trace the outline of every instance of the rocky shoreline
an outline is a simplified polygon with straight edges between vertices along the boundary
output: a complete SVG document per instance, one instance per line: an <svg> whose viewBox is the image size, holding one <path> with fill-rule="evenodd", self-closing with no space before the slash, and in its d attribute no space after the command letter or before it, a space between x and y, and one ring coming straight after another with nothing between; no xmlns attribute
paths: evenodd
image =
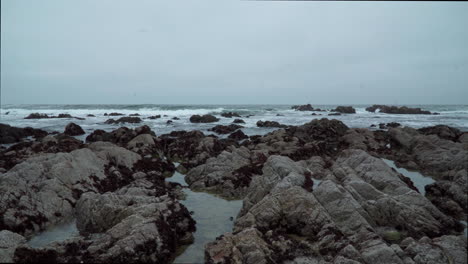
<svg viewBox="0 0 468 264"><path fill-rule="evenodd" d="M185 179L192 190L212 193L227 199L243 199L243 207L235 218L232 232L224 234L205 246L205 262L213 263L466 263L467 243L462 221L467 221L468 199L468 133L446 126L437 126L420 129L388 125L383 131L348 127L341 121L323 118L298 126L285 126L265 122L261 124L280 128L263 136L247 136L240 131L241 125L213 126L213 132L230 135L225 138L205 134L200 131L175 131L159 136L146 125L133 129L122 127L109 132L96 130L83 142L73 137L81 133L79 125L69 125L64 133L52 134L43 131L0 126L9 143L34 135L34 141L21 142L0 151L0 262L124 262L171 263L182 246L192 243L196 225L189 210L180 202L182 185L164 180L177 170L186 174ZM80 235L39 248L30 247L26 242L38 233L74 218ZM410 179L387 165L382 158L395 161L398 166L418 171L436 181L425 187L426 193L421 194ZM190 122L216 122L217 117L195 116ZM318 111L311 107L294 106L297 111ZM354 109L342 107L335 112L352 113ZM240 117L235 113L227 113L226 118Z"/></svg>

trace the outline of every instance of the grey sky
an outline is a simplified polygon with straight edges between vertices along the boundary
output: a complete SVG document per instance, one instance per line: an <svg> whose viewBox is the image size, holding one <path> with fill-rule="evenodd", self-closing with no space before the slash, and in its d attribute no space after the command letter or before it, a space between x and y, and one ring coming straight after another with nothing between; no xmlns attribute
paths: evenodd
<svg viewBox="0 0 468 264"><path fill-rule="evenodd" d="M327 2L231 1L223 0L207 1L193 0L181 1L55 0L1 0L1 103L8 103L189 103L196 104L291 103L340 104L345 103L432 104L468 104L468 2Z"/></svg>

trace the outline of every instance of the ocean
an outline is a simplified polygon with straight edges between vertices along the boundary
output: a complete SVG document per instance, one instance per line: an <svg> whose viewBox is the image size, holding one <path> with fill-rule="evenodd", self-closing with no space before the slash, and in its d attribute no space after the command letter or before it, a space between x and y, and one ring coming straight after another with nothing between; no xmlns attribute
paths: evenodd
<svg viewBox="0 0 468 264"><path fill-rule="evenodd" d="M356 110L356 114L343 114L339 116L328 116L329 112L320 112L298 111L291 109L291 105L154 105L150 104L134 105L96 105L1 105L0 122L14 126L39 128L49 132L56 131L63 132L64 128L70 121L80 125L87 134L77 137L84 140L87 135L98 129L109 131L113 130L121 126L136 127L146 124L158 135L178 130L200 130L207 134L214 134L208 129L218 124L231 124L234 118L224 118L219 115L224 112L235 112L240 114L245 122L243 132L248 135L262 135L274 130L276 128L260 128L256 126L257 121L262 120L276 121L282 124L291 125L300 125L317 118L337 119L343 121L347 126L355 128L368 128L373 124L397 122L403 125L418 128L441 124L451 126L468 132L468 105L413 105L409 107L420 107L424 110L441 113L438 115L402 115L379 113L371 113L364 110L368 105L352 105ZM103 124L108 118L117 118L103 115L110 112L118 112L126 115L138 113L143 122L138 124L125 124L115 125ZM67 114L77 117L85 118L85 120L71 119L23 119L28 115L36 112L50 115ZM211 114L219 117L220 121L215 123L199 124L190 123L189 117L196 114ZM338 105L313 105L313 107L328 110L333 109ZM160 114L162 118L152 120L147 117ZM172 124L166 124L168 120L173 120ZM88 113L96 117L87 117ZM171 119L178 116L179 120ZM316 112L316 116L311 115Z"/></svg>

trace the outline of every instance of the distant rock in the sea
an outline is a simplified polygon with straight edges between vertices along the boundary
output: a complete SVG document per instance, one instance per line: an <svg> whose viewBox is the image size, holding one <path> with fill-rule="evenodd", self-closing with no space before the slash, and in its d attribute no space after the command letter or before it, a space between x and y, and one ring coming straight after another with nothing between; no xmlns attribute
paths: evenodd
<svg viewBox="0 0 468 264"><path fill-rule="evenodd" d="M69 123L65 128L64 134L71 136L74 136L81 135L85 134L85 131L78 125L74 123Z"/></svg>
<svg viewBox="0 0 468 264"><path fill-rule="evenodd" d="M237 117L241 117L238 113L232 112L225 112L227 113L222 113L221 116L224 117L228 118Z"/></svg>
<svg viewBox="0 0 468 264"><path fill-rule="evenodd" d="M304 105L295 105L290 108L293 109L297 111L314 111L314 108L310 105L312 104L308 104Z"/></svg>
<svg viewBox="0 0 468 264"><path fill-rule="evenodd" d="M193 123L210 123L219 121L219 119L212 115L206 114L208 115L199 116L201 115L192 115L190 118L190 122Z"/></svg>
<svg viewBox="0 0 468 264"><path fill-rule="evenodd" d="M166 124L172 124L174 122L172 120L168 120L167 119Z"/></svg>
<svg viewBox="0 0 468 264"><path fill-rule="evenodd" d="M174 120L180 120L180 118L176 117L171 118Z"/></svg>
<svg viewBox="0 0 468 264"><path fill-rule="evenodd" d="M285 128L288 126L286 125L281 124L276 121L263 121L259 120L256 124L258 127L262 127L279 128Z"/></svg>
<svg viewBox="0 0 468 264"><path fill-rule="evenodd" d="M231 124L227 126L223 125L218 125L208 130L215 132L219 134L228 134L235 131L236 130L240 128L242 128L244 127L239 125L233 124Z"/></svg>
<svg viewBox="0 0 468 264"><path fill-rule="evenodd" d="M332 113L328 114L328 116L339 116L342 114L340 113Z"/></svg>
<svg viewBox="0 0 468 264"><path fill-rule="evenodd" d="M132 114L129 114L129 116L140 116L140 114L136 113Z"/></svg>
<svg viewBox="0 0 468 264"><path fill-rule="evenodd" d="M114 112L113 112L109 114L105 113L104 116L121 116L125 114Z"/></svg>
<svg viewBox="0 0 468 264"><path fill-rule="evenodd" d="M240 123L245 124L245 121L241 119L236 119L231 123Z"/></svg>
<svg viewBox="0 0 468 264"><path fill-rule="evenodd" d="M152 119L152 120L156 119L161 118L161 115L156 115L152 116L149 116L148 119Z"/></svg>
<svg viewBox="0 0 468 264"><path fill-rule="evenodd" d="M139 123L143 121L138 117L122 117L116 120L112 119L108 119L108 120L104 122L107 124L111 124L128 123Z"/></svg>
<svg viewBox="0 0 468 264"><path fill-rule="evenodd" d="M404 106L399 107L397 106L377 105L373 105L371 106L366 108L365 110L369 112L375 112L379 109L379 112L391 114L428 114L426 115L433 114L429 111L423 110L420 108L412 108Z"/></svg>
<svg viewBox="0 0 468 264"><path fill-rule="evenodd" d="M57 118L75 118L80 120L84 120L84 118L76 117L74 117L69 114L64 114L62 113L57 116L48 116L47 114L39 113L31 113L31 114L24 118L25 119L40 119Z"/></svg>
<svg viewBox="0 0 468 264"><path fill-rule="evenodd" d="M88 114L87 117L94 117L96 116L92 114Z"/></svg>
<svg viewBox="0 0 468 264"><path fill-rule="evenodd" d="M330 111L333 111L331 112L347 113L349 114L356 113L356 110L351 106L339 106L334 109Z"/></svg>

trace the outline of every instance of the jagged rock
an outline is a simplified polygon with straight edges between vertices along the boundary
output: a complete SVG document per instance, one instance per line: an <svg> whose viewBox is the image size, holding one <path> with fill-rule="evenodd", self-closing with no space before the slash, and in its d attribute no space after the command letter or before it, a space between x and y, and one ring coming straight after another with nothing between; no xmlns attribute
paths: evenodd
<svg viewBox="0 0 468 264"><path fill-rule="evenodd" d="M7 172L0 175L0 221L0 229L5 229L26 235L42 230L72 216L74 205L82 193L87 191L98 192L97 182L106 179L105 166L111 161L116 162L120 165L132 166L140 158L137 154L116 146L96 146L90 147L95 149L79 149L68 153L44 154L30 158L14 167Z"/></svg>
<svg viewBox="0 0 468 264"><path fill-rule="evenodd" d="M297 111L314 111L314 108L310 105L312 104L308 104L304 105L295 105L290 108L293 109Z"/></svg>
<svg viewBox="0 0 468 264"><path fill-rule="evenodd" d="M71 136L74 136L81 135L85 134L85 131L78 125L74 123L69 123L65 128L64 134Z"/></svg>
<svg viewBox="0 0 468 264"><path fill-rule="evenodd" d="M89 234L86 236L51 244L43 248L33 249L26 246L16 249L15 260L19 262L38 261L59 262L70 262L77 263L81 262L108 263L122 262L133 263L168 263L174 256L177 248L186 242L195 230L195 223L191 217L189 211L181 204L167 195L156 197L151 193L151 184L141 182L131 187L126 186L113 193L98 194L94 193L84 193L77 204L77 225L81 234Z"/></svg>
<svg viewBox="0 0 468 264"><path fill-rule="evenodd" d="M351 113L356 113L356 110L351 106L339 106L334 109L330 111L336 112L343 113L353 114Z"/></svg>
<svg viewBox="0 0 468 264"><path fill-rule="evenodd" d="M86 142L107 141L121 145L126 145L129 141L133 139L137 136L141 134L149 134L155 137L155 133L146 125L133 129L130 129L126 127L121 127L109 133L102 130L96 130L92 133L86 137Z"/></svg>
<svg viewBox="0 0 468 264"><path fill-rule="evenodd" d="M122 116L125 114L121 113L113 112L109 114L105 113L104 116Z"/></svg>
<svg viewBox="0 0 468 264"><path fill-rule="evenodd" d="M207 115L209 114L201 116L199 115L192 115L190 118L190 122L193 123L210 123L219 121L219 119L212 115Z"/></svg>
<svg viewBox="0 0 468 264"><path fill-rule="evenodd" d="M261 127L278 128L284 128L289 126L285 125L279 123L275 121L262 121L260 120L256 123L257 127Z"/></svg>
<svg viewBox="0 0 468 264"><path fill-rule="evenodd" d="M221 139L211 136L205 136L202 132L194 130L189 132L183 131L174 131L169 134L159 136L160 141L159 142L164 153L170 160L181 163L185 168L189 169L204 163L209 158L217 155L227 148L228 146L237 144L237 142L231 139Z"/></svg>
<svg viewBox="0 0 468 264"><path fill-rule="evenodd" d="M366 111L370 112L374 112L378 110L383 113L394 114L433 114L429 111L421 110L421 108L411 108L404 106L400 107L394 106L378 105L374 105L366 108Z"/></svg>
<svg viewBox="0 0 468 264"><path fill-rule="evenodd" d="M227 126L223 125L218 125L208 130L215 132L219 134L228 134L233 132L240 128L242 128L244 127L239 125L233 124L231 124Z"/></svg>
<svg viewBox="0 0 468 264"><path fill-rule="evenodd" d="M234 196L238 196L243 190L235 187L233 182L238 180L236 176L232 173L237 169L250 164L250 153L248 149L244 147L232 149L232 152L224 151L216 157L210 158L203 164L190 170L184 178L192 189L216 191L227 197Z"/></svg>
<svg viewBox="0 0 468 264"><path fill-rule="evenodd" d="M156 119L161 118L161 115L155 115L153 116L149 116L148 119Z"/></svg>

